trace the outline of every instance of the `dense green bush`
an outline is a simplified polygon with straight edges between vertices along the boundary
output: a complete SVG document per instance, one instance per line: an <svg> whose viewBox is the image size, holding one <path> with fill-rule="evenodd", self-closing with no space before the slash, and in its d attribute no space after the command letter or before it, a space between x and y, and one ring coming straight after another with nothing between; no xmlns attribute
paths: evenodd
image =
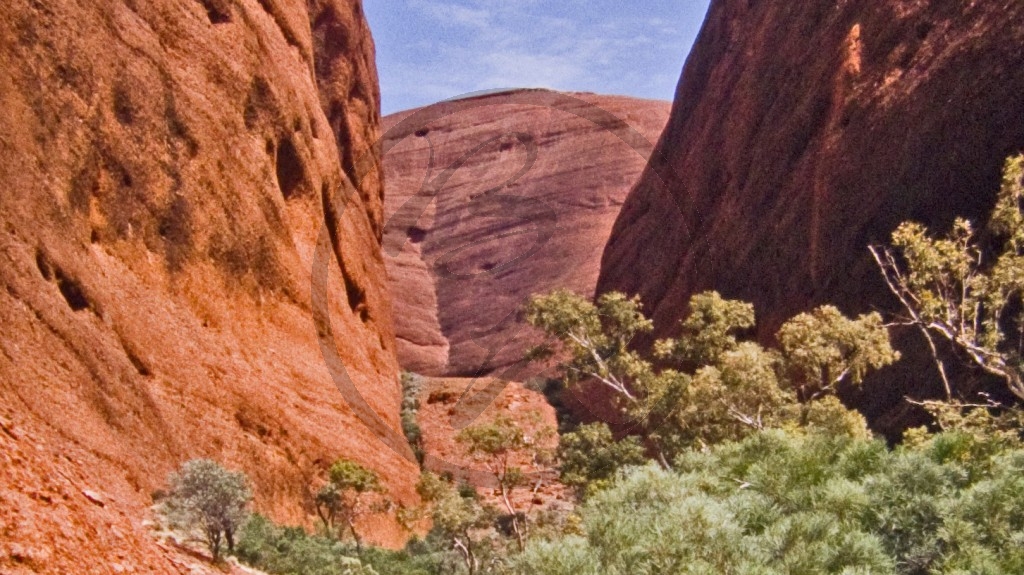
<svg viewBox="0 0 1024 575"><path fill-rule="evenodd" d="M358 552L353 546L345 544L332 536L309 535L302 527L283 527L258 514L253 516L243 529L237 551L238 558L245 563L272 575L430 575L441 573L455 573L451 570L444 570L444 554L429 544L421 541L413 542L406 551L394 551L370 547Z"/></svg>
<svg viewBox="0 0 1024 575"><path fill-rule="evenodd" d="M1024 450L999 443L996 447L973 435L951 431L891 452L881 441L767 430L741 441L681 455L673 472L650 466L630 469L610 488L593 495L580 509L582 534L531 542L517 561L517 572L566 575L692 573L820 574L889 573L911 574L1024 573Z"/></svg>
<svg viewBox="0 0 1024 575"><path fill-rule="evenodd" d="M280 527L261 515L254 515L243 529L236 556L245 563L273 575L373 575L374 571L361 565L352 549L331 537L309 535L300 527Z"/></svg>
<svg viewBox="0 0 1024 575"><path fill-rule="evenodd" d="M581 426L575 430L560 437L558 452L562 483L576 489L578 497L584 498L608 485L619 469L628 466L642 465L646 460L643 447L636 436L628 436L620 440L615 440L609 427L603 423L594 423Z"/></svg>

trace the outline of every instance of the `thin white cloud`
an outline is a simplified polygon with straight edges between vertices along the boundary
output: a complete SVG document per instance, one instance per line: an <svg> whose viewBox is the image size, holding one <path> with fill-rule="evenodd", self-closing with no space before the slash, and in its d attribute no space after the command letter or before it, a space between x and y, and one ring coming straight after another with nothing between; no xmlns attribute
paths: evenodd
<svg viewBox="0 0 1024 575"><path fill-rule="evenodd" d="M438 22L444 24L453 24L483 30L488 29L491 25L492 11L481 8L471 8L456 3L421 0L414 0L410 3L413 8L421 11Z"/></svg>

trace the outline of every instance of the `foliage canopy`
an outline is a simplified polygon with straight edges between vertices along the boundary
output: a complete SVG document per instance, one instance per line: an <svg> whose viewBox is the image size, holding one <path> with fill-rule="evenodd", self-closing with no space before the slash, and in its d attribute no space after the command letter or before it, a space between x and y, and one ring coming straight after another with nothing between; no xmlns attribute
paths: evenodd
<svg viewBox="0 0 1024 575"><path fill-rule="evenodd" d="M622 409L664 465L688 449L739 439L761 429L783 427L818 427L824 422L834 431L841 431L835 422L850 424L845 433L866 435L863 419L847 411L836 401L824 401L843 381L858 385L868 371L888 365L897 359L880 316L871 312L851 320L829 305L791 319L779 332L780 348L771 350L743 337L756 323L752 305L724 298L714 291L697 294L690 300L688 317L680 323L678 336L657 340L648 354L636 348L634 337L652 331L652 322L644 316L639 300L614 292L601 295L595 304L565 289L532 298L526 309L526 321L544 331L550 340L528 354L534 360L559 355L564 378L571 384L590 380L613 391Z"/></svg>
<svg viewBox="0 0 1024 575"><path fill-rule="evenodd" d="M516 562L516 573L560 575L690 573L695 574L827 574L1024 573L1024 551L1020 544L1024 526L1024 449L989 444L968 434L954 432L937 435L915 445L889 450L884 443L868 439L768 430L700 452L683 453L672 472L650 466L625 471L611 488L596 493L581 507L582 534L531 542Z"/></svg>
<svg viewBox="0 0 1024 575"><path fill-rule="evenodd" d="M918 328L928 342L945 387L947 400L952 400L956 390L948 377L934 338L944 339L972 363L987 373L1004 381L1008 389L1019 398L1024 399L1024 354L1024 308L1021 304L1024 293L1024 214L1021 210L1021 200L1024 195L1024 155L1006 160L996 205L984 234L997 245L991 250L981 250L981 235L968 220L957 218L949 234L933 238L923 225L912 222L902 223L892 235L892 248L872 246L871 251L892 293L899 299L905 313L902 323Z"/></svg>

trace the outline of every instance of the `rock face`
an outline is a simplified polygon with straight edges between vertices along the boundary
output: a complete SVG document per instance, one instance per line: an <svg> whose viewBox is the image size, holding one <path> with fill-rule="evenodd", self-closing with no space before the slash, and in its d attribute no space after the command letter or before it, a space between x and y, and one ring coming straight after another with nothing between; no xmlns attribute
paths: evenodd
<svg viewBox="0 0 1024 575"><path fill-rule="evenodd" d="M756 304L761 338L768 340L784 319L819 304L833 301L852 314L880 306L895 309L866 250L869 243L885 242L899 221L912 219L947 228L955 214L982 219L993 204L1003 158L1024 147L1024 64L1019 48L1024 38L1024 5L1012 2L930 2L887 0L856 0L834 3L715 0L685 68L668 125L651 164L623 207L603 256L599 291L616 290L640 294L663 334L682 317L690 294L712 288ZM877 416L899 402L906 389L875 393L866 408ZM914 374L891 375L890 382Z"/></svg>
<svg viewBox="0 0 1024 575"><path fill-rule="evenodd" d="M112 557L142 573L179 572L139 526L168 473L190 457L209 457L246 472L253 481L257 508L284 522L306 520L310 481L339 456L353 457L383 475L395 500L415 502L416 465L384 446L346 402L324 364L312 311L325 297L341 360L352 382L387 427L398 428L400 390L389 299L380 249L383 215L379 157L372 147L381 131L373 44L358 0L47 1L13 0L0 7L0 318L0 416L22 432L5 436L0 471L0 572L114 572ZM311 298L310 273L319 236L330 281ZM378 543L399 544L405 535L384 519L372 526ZM82 491L103 494L104 510L84 501Z"/></svg>
<svg viewBox="0 0 1024 575"><path fill-rule="evenodd" d="M501 374L516 363L533 340L517 314L528 295L563 287L592 295L599 269L600 253L624 199L643 168L668 115L670 103L617 97L530 90L485 95L385 117L384 160L386 191L385 256L393 298L399 361L405 369L429 375ZM524 374L515 369L505 377L519 380Z"/></svg>

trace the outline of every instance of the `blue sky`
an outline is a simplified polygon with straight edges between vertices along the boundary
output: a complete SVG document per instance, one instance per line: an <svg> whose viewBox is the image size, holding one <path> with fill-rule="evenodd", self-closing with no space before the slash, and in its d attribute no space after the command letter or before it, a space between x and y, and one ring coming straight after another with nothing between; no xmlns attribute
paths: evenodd
<svg viewBox="0 0 1024 575"><path fill-rule="evenodd" d="M475 91L516 87L540 87L671 100L686 56L706 14L708 0L560 0L364 0L364 7L375 39L384 115Z"/></svg>

